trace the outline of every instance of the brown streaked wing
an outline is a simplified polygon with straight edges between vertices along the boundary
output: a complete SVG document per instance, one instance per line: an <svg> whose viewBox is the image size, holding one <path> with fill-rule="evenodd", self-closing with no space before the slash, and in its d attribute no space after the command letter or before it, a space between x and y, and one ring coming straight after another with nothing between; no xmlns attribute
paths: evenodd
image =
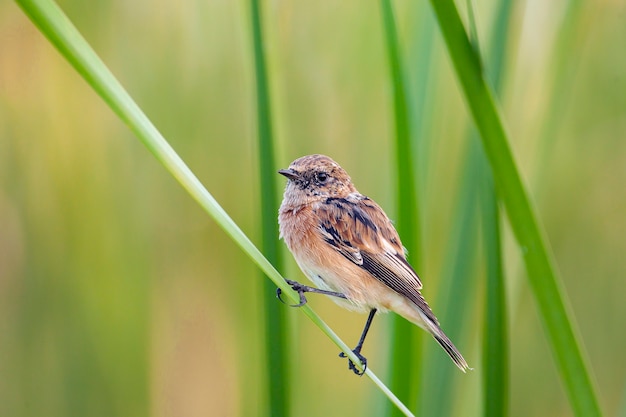
<svg viewBox="0 0 626 417"><path fill-rule="evenodd" d="M393 290L408 298L420 308L429 319L438 324L439 323L419 291L422 287L419 277L405 259L403 250L397 233L380 207L370 199L364 197L361 199L329 198L315 210L321 223L319 228L322 239L349 260L366 270L373 276Z"/></svg>

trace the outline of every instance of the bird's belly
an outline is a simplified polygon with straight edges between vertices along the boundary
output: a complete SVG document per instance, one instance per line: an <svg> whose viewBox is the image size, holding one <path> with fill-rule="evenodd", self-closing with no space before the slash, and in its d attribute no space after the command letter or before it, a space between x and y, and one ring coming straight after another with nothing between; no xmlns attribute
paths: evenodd
<svg viewBox="0 0 626 417"><path fill-rule="evenodd" d="M342 293L348 298L330 297L334 302L343 307L353 311L366 312L374 308L382 312L387 310L386 306L380 303L381 298L378 292L379 283L365 271L353 264L344 264L345 260L342 256L338 254L342 258L339 262L333 263L331 259L322 266L310 262L310 258L306 261L296 258L297 263L306 276L319 288L324 290ZM344 265L343 269L336 265Z"/></svg>

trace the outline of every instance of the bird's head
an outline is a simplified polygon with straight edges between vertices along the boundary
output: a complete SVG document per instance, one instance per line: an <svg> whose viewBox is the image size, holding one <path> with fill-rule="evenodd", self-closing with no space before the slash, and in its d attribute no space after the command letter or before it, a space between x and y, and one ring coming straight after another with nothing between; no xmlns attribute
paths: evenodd
<svg viewBox="0 0 626 417"><path fill-rule="evenodd" d="M285 201L291 203L290 205L296 206L314 202L328 198L343 198L356 191L351 181L350 177L342 167L330 158L323 155L316 154L304 156L293 161L287 169L282 169L277 172L289 179L285 191Z"/></svg>

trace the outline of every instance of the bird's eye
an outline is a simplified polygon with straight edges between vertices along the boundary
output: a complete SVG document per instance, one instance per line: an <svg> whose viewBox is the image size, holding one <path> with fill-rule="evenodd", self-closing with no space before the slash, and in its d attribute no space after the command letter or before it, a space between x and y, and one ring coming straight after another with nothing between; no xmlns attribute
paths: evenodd
<svg viewBox="0 0 626 417"><path fill-rule="evenodd" d="M328 175L324 172L318 172L315 177L318 183L323 183L328 179Z"/></svg>

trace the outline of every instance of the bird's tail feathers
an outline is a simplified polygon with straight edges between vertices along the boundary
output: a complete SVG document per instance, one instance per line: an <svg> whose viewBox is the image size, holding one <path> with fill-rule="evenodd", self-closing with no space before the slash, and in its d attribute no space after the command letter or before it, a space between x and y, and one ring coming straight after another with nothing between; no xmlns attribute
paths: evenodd
<svg viewBox="0 0 626 417"><path fill-rule="evenodd" d="M425 320L427 329L441 346L449 356L459 369L465 373L467 370L471 370L474 368L470 368L462 355L452 342L438 325L429 320Z"/></svg>

